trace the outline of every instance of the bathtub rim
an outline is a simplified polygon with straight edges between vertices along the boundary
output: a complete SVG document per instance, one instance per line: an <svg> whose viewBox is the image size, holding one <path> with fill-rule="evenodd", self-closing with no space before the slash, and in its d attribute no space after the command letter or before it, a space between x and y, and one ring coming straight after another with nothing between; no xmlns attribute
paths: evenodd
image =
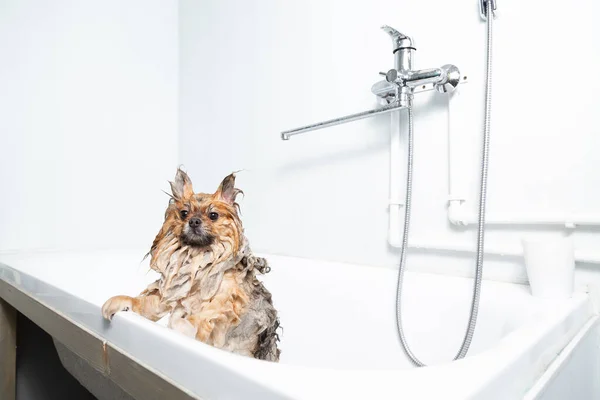
<svg viewBox="0 0 600 400"><path fill-rule="evenodd" d="M422 381L419 377L436 375L440 383L456 388L464 377L463 371L475 368L480 371L480 384L475 387L471 382L459 385L471 393L496 376L498 371L494 366L499 355L507 362L518 358L537 337L544 334L549 328L557 324L556 316L541 321L531 321L526 324L529 328L531 336L529 342L517 341L517 347L508 348L509 339L522 332L522 326L501 339L497 345L478 354L458 361L417 369L367 369L339 370L323 367L308 367L290 364L275 364L236 355L199 343L192 339L185 338L195 345L194 353L203 356L241 378L249 379L251 384L260 385L274 396L279 398L296 392L280 384L272 384L273 377L279 377L282 382L289 381L289 376L299 374L314 381L323 383L323 377L327 378L330 389L350 379L367 380L374 382L405 380L409 387L411 382ZM157 370L139 360L99 333L64 314L54 309L42 299L29 292L15 281L9 282L0 278L0 296L39 325L39 313L49 311L54 316L64 318L70 329L75 328L93 336L95 340L114 349L158 379L160 383L171 384L183 394L197 398L193 392L189 391ZM158 326L159 336L172 335L178 341L185 342L181 335L132 313L116 314L113 324L122 329L141 328L151 332ZM96 305L7 265L0 262L0 270L10 271L17 276L26 277L52 288L55 292L82 301L95 308L100 319L100 307ZM560 321L572 315L576 308L583 318L581 311L585 303L589 303L587 294L579 294L575 302L569 302L570 306L562 309ZM23 305L28 299L38 304L39 310L35 313L22 312ZM61 333L55 331L52 336L73 350L71 346L59 337ZM578 324L576 331L592 316L590 311L588 317ZM122 381L114 381L120 386L129 384ZM13 293L13 300L7 299L9 291ZM15 291L20 293L15 300ZM183 349L190 346L179 346ZM271 379L264 379L265 375Z"/></svg>
<svg viewBox="0 0 600 400"><path fill-rule="evenodd" d="M14 308L72 351L79 357L83 359L97 371L110 379L128 393L134 392L140 398L154 399L156 393L167 393L179 399L200 399L192 393L160 372L145 364L118 347L108 342L87 327L81 324L18 287L0 278L0 297ZM128 367L140 371L139 375L132 379L123 379L123 375L112 376L111 371ZM116 359L121 366L114 367L109 364L110 359ZM5 266L0 262L0 268ZM66 340L70 337L76 340ZM154 377L159 379L150 379Z"/></svg>

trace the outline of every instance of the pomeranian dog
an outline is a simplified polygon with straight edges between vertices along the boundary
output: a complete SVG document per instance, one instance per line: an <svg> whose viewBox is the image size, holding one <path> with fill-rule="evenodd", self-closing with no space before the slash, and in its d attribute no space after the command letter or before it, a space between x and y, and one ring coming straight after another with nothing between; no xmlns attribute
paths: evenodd
<svg viewBox="0 0 600 400"><path fill-rule="evenodd" d="M239 207L235 200L241 190L235 188L235 174L231 174L224 179L214 194L194 193L191 180L186 173L178 168L174 182L170 182L172 193L165 215L165 220L148 253L151 257L150 267L161 275L160 279L152 283L138 297L116 296L106 301L102 308L103 317L110 320L116 312L130 310L155 322L169 313L168 327L215 347L263 360L279 361L280 351L277 346L279 338L276 332L279 325L277 312L273 305L270 293L256 277L256 273L265 273L270 270L265 259L252 255L238 213Z"/></svg>

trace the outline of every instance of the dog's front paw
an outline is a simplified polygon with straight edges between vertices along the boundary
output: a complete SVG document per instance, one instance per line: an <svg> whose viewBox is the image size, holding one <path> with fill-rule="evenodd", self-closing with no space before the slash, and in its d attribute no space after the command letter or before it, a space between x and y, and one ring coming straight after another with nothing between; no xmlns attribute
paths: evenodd
<svg viewBox="0 0 600 400"><path fill-rule="evenodd" d="M133 299L128 296L114 296L105 302L102 308L102 314L104 318L110 321L116 312L123 311L129 311L132 307L133 303Z"/></svg>

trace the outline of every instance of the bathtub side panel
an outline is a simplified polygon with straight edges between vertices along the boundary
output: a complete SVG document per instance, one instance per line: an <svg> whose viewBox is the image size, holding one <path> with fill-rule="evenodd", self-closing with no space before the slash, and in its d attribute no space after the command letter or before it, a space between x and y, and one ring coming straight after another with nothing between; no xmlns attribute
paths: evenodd
<svg viewBox="0 0 600 400"><path fill-rule="evenodd" d="M4 300L0 299L0 389L0 393L8 400L16 398L16 310Z"/></svg>
<svg viewBox="0 0 600 400"><path fill-rule="evenodd" d="M586 400L600 398L600 353L599 349L600 341L600 324L596 323L595 325L578 344L568 358L565 359L556 374L554 374L539 392L530 398L532 400L551 400L574 399Z"/></svg>

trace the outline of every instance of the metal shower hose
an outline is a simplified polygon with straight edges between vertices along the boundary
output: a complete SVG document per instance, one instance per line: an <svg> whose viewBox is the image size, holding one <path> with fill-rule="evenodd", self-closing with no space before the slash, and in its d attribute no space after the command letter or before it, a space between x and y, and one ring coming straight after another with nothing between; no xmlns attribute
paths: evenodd
<svg viewBox="0 0 600 400"><path fill-rule="evenodd" d="M485 220L485 212L487 185L491 106L492 44L492 0L487 0L486 4L487 16L487 66L485 112L485 122L484 129L479 206L476 270L469 322L462 344L454 360L463 358L469 349L473 336L477 319L481 288L484 246ZM409 347L402 326L401 301L401 292L405 268L406 252L408 242L411 208L413 161L413 117L412 108L408 108L408 119L409 123L408 136L408 146L407 169L404 222L403 239L401 248L396 297L396 306L397 328L400 340L404 351L414 365L419 367L426 366L412 352Z"/></svg>

